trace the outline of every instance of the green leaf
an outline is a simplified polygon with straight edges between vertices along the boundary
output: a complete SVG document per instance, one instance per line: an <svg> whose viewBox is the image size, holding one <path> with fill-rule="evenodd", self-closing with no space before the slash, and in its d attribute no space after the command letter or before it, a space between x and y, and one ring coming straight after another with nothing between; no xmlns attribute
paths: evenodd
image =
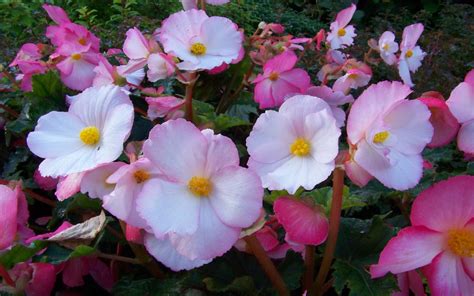
<svg viewBox="0 0 474 296"><path fill-rule="evenodd" d="M225 284L215 278L204 278L203 281L205 284L207 289L211 292L219 292L223 293L232 292L236 292L245 293L245 295L251 295L255 294L255 286L252 277L248 276L243 276L234 279L230 284Z"/></svg>
<svg viewBox="0 0 474 296"><path fill-rule="evenodd" d="M329 215L331 207L332 201L332 197L333 191L331 187L324 187L322 188L316 189L310 192L307 192L302 195L304 197L309 197L315 202L320 205L325 209L326 215ZM343 193L343 199L342 210L350 209L356 207L363 207L367 205L360 197L354 195L350 195L349 187L344 186Z"/></svg>
<svg viewBox="0 0 474 296"><path fill-rule="evenodd" d="M286 256L282 263L279 264L278 267L279 272L283 278L283 279L290 290L294 290L299 288L304 269L303 262L302 254L291 251L289 251Z"/></svg>
<svg viewBox="0 0 474 296"><path fill-rule="evenodd" d="M79 257L85 256L92 255L96 250L90 246L82 245L77 246L74 250L67 249L62 247L57 244L49 244L49 245L46 251L40 255L38 255L35 259L42 262L46 262L54 264L58 264L67 260Z"/></svg>
<svg viewBox="0 0 474 296"><path fill-rule="evenodd" d="M21 245L17 245L0 255L0 264L7 269L12 268L16 264L20 262L24 262L32 257L42 249L46 247L46 242L37 241L32 243L28 246Z"/></svg>
<svg viewBox="0 0 474 296"><path fill-rule="evenodd" d="M399 288L394 277L390 275L380 279L372 280L369 273L359 265L355 265L349 262L337 259L333 266L334 270L333 275L335 279L334 286L335 289L340 295L346 285L349 289L349 296L389 296Z"/></svg>

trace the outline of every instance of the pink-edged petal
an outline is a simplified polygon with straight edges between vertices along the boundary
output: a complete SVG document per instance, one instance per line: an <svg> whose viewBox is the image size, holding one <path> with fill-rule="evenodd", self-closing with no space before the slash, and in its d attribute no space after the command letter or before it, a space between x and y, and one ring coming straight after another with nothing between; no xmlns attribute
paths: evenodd
<svg viewBox="0 0 474 296"><path fill-rule="evenodd" d="M446 295L455 296L474 295L474 282L465 271L463 267L462 260L458 257L446 251L438 255L429 266L423 270L423 271L427 278L431 293L434 296L444 296Z"/></svg>
<svg viewBox="0 0 474 296"><path fill-rule="evenodd" d="M237 149L235 145L230 138L227 137L220 134L215 135L213 130L207 129L202 131L202 134L207 138L208 144L207 159L205 169L206 175L211 175L221 169L225 168L229 166L239 166L239 155Z"/></svg>
<svg viewBox="0 0 474 296"><path fill-rule="evenodd" d="M355 4L351 4L351 6L342 10L338 13L336 17L336 21L341 28L342 28L348 25L352 18L356 10L356 6Z"/></svg>
<svg viewBox="0 0 474 296"><path fill-rule="evenodd" d="M298 68L295 69L292 69L288 71L282 72L279 77L279 79L285 80L287 82L298 88L300 92L304 92L305 91L311 86L310 77L306 71L302 69Z"/></svg>
<svg viewBox="0 0 474 296"><path fill-rule="evenodd" d="M413 225L423 225L430 229L443 232L452 229L461 228L474 217L474 190L472 190L474 182L474 176L457 176L435 184L418 195L413 204L410 218Z"/></svg>
<svg viewBox="0 0 474 296"><path fill-rule="evenodd" d="M383 156L372 147L364 140L359 145L354 157L354 160L365 170L386 186L392 188L399 190L406 190L417 185L422 176L423 168L423 160L421 156L417 154L413 155L405 155L393 150L392 150L387 158Z"/></svg>
<svg viewBox="0 0 474 296"><path fill-rule="evenodd" d="M413 81L412 83L411 75L409 70L409 66L406 60L404 59L403 59L399 61L398 67L399 75L403 82L405 84L410 87L413 87L414 85Z"/></svg>
<svg viewBox="0 0 474 296"><path fill-rule="evenodd" d="M95 75L94 69L98 65L81 58L80 60L76 61L70 57L65 60L61 62L57 65L58 69L62 70L63 63L70 63L70 68L71 72L69 73L60 70L61 78L62 82L68 87L72 89L81 91L91 86L93 82Z"/></svg>
<svg viewBox="0 0 474 296"><path fill-rule="evenodd" d="M171 178L187 183L193 176L201 175L204 170L206 160L208 145L207 141L198 128L191 123L183 119L176 119L167 121L161 125L157 125L151 130L149 138L145 143L143 149L144 155Z"/></svg>
<svg viewBox="0 0 474 296"><path fill-rule="evenodd" d="M309 140L311 145L311 156L317 161L321 163L329 163L335 160L338 153L339 137L341 133L340 129L337 127L335 118L332 115L332 111L325 109L321 110L321 111L307 115L305 119L305 138Z"/></svg>
<svg viewBox="0 0 474 296"><path fill-rule="evenodd" d="M422 33L424 29L424 25L420 23L416 23L408 26L404 28L400 48L402 50L414 48L416 44Z"/></svg>
<svg viewBox="0 0 474 296"><path fill-rule="evenodd" d="M471 120L471 121L464 123L461 127L458 134L457 139L458 149L466 153L474 153L474 120Z"/></svg>
<svg viewBox="0 0 474 296"><path fill-rule="evenodd" d="M177 252L192 260L198 259L209 260L222 255L228 251L235 243L238 240L241 230L240 228L230 227L220 220L212 206L209 199L203 199L200 204L198 227L194 233L185 235L170 233L169 237L172 244L176 248Z"/></svg>
<svg viewBox="0 0 474 296"><path fill-rule="evenodd" d="M253 172L244 168L236 166L232 166L216 171L212 178L213 186L211 196L209 197L210 203L220 220L229 226L238 227L249 227L256 221L259 216L262 205L263 189L259 177Z"/></svg>
<svg viewBox="0 0 474 296"><path fill-rule="evenodd" d="M466 74L466 76L464 82L468 83L469 84L473 87L474 87L474 69L470 71Z"/></svg>
<svg viewBox="0 0 474 296"><path fill-rule="evenodd" d="M347 131L350 142L354 144L358 143L360 139L364 138L366 132L372 124L379 116L387 111L396 102L405 99L411 92L409 87L398 82L383 81L368 87L359 97L352 106L348 119L347 126Z"/></svg>
<svg viewBox="0 0 474 296"><path fill-rule="evenodd" d="M102 199L106 195L112 192L115 186L112 184L106 182L108 177L121 167L126 164L122 162L113 162L108 164L102 165L96 168L85 173L81 183L81 193L88 193L89 197L94 198L98 198Z"/></svg>
<svg viewBox="0 0 474 296"><path fill-rule="evenodd" d="M229 63L233 60L237 58L242 47L243 37L242 33L236 29L237 27L231 20L223 17L214 16L209 18L202 23L201 34L203 42L206 46L206 54L223 57L222 62L218 66L223 62Z"/></svg>
<svg viewBox="0 0 474 296"><path fill-rule="evenodd" d="M70 19L68 18L67 14L61 7L45 4L42 7L44 8L50 18L56 23L60 25L62 24L71 23Z"/></svg>
<svg viewBox="0 0 474 296"><path fill-rule="evenodd" d="M69 287L78 287L84 285L83 276L87 275L88 271L81 257L78 258L70 259L65 264L64 268L62 272L62 279L64 284Z"/></svg>
<svg viewBox="0 0 474 296"><path fill-rule="evenodd" d="M156 179L150 179L143 187L141 192L136 200L137 210L140 215L147 223L151 228L157 237L172 232L181 234L186 233L194 233L198 227L199 219L199 215L201 200L189 191L186 184L178 184Z"/></svg>
<svg viewBox="0 0 474 296"><path fill-rule="evenodd" d="M259 103L259 108L262 109L271 108L279 106L276 102L273 96L272 89L273 82L269 79L265 79L260 82L259 82L255 85L254 94L254 98L255 102Z"/></svg>
<svg viewBox="0 0 474 296"><path fill-rule="evenodd" d="M372 278L382 277L389 272L396 274L413 270L417 268L425 266L431 263L434 258L443 251L445 238L443 234L426 228L421 226L415 226L402 229L397 236L393 238L389 241L380 255L378 263L370 267L370 271Z"/></svg>
<svg viewBox="0 0 474 296"><path fill-rule="evenodd" d="M369 181L373 179L373 176L371 175L353 160L351 160L344 163L344 167L347 175L350 180L358 186L360 187L364 187Z"/></svg>
<svg viewBox="0 0 474 296"><path fill-rule="evenodd" d="M82 173L74 173L60 179L57 186L55 194L58 199L58 200L62 201L66 199L79 192L80 190L80 186L82 179L84 176L85 172L80 172Z"/></svg>
<svg viewBox="0 0 474 296"><path fill-rule="evenodd" d="M273 82L272 85L271 92L272 90L272 96L275 102L276 106L280 106L289 96L301 93L301 90L297 87L283 79L277 79L279 80Z"/></svg>
<svg viewBox="0 0 474 296"><path fill-rule="evenodd" d="M459 129L459 124L457 120L452 114L449 109L446 103L443 99L432 97L422 97L418 99L426 105L430 109L431 113L430 121L434 128L434 132L433 137L431 141L427 146L431 148L440 147L446 145L452 141L456 135Z"/></svg>
<svg viewBox="0 0 474 296"><path fill-rule="evenodd" d="M208 260L196 259L192 260L178 253L167 237L160 239L151 234L147 234L144 241L147 249L149 253L159 261L174 271L186 270L190 270L199 267L208 263L213 260Z"/></svg>
<svg viewBox="0 0 474 296"><path fill-rule="evenodd" d="M51 237L69 228L73 225L67 221L64 221L55 231L39 235L34 236L26 240L25 243L29 244L34 241L39 240L43 240Z"/></svg>
<svg viewBox="0 0 474 296"><path fill-rule="evenodd" d="M286 117L279 113L274 111L267 111L258 118L249 136L246 141L246 145L249 153L254 160L265 163L271 163L282 159L290 155L290 147L296 137L296 133L290 121Z"/></svg>
<svg viewBox="0 0 474 296"><path fill-rule="evenodd" d="M126 33L126 38L123 47L123 51L127 56L128 58L133 59L142 59L147 58L150 52L148 46L148 42L143 35L138 29L139 28L133 27L135 28L129 29Z"/></svg>
<svg viewBox="0 0 474 296"><path fill-rule="evenodd" d="M280 197L275 201L274 206L275 215L286 231L289 239L293 242L308 245L318 245L323 243L327 238L329 226L328 220L320 210L312 207L299 200L287 197Z"/></svg>
<svg viewBox="0 0 474 296"><path fill-rule="evenodd" d="M390 110L388 112L384 118L384 122L390 131L392 133L397 137L398 141L394 144L393 148L405 154L417 154L421 153L427 144L431 141L434 131L433 127L429 121L431 114L428 108L421 102L416 100L415 100L410 101L404 101L397 104Z"/></svg>
<svg viewBox="0 0 474 296"><path fill-rule="evenodd" d="M144 244L144 237L143 230L141 229L128 224L126 226L125 236L127 241L132 242L136 244Z"/></svg>
<svg viewBox="0 0 474 296"><path fill-rule="evenodd" d="M460 123L463 123L474 119L474 86L469 84L465 82L462 82L452 91L449 98L446 102L450 110Z"/></svg>
<svg viewBox="0 0 474 296"><path fill-rule="evenodd" d="M103 262L99 259L95 257L88 257L83 259L87 260L88 269L89 273L98 285L107 291L111 292L114 285L114 278L111 269Z"/></svg>
<svg viewBox="0 0 474 296"><path fill-rule="evenodd" d="M56 277L56 271L54 265L47 263L33 263L29 266L31 266L33 271L31 279L28 283L25 289L26 295L31 296L41 296L50 295L55 285Z"/></svg>
<svg viewBox="0 0 474 296"><path fill-rule="evenodd" d="M294 52L290 50L286 50L286 51L274 57L266 62L264 66L264 72L265 74L269 74L273 72L280 73L287 71L293 68L295 65L297 61L297 57L295 53Z"/></svg>
<svg viewBox="0 0 474 296"><path fill-rule="evenodd" d="M17 217L18 201L17 194L6 185L0 185L0 245L0 250L6 249L12 245L14 241L17 230Z"/></svg>

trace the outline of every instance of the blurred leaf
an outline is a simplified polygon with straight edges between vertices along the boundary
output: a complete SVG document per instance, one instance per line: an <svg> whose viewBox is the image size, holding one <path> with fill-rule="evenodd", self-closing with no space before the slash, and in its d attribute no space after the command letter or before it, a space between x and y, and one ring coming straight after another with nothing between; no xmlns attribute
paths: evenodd
<svg viewBox="0 0 474 296"><path fill-rule="evenodd" d="M207 289L211 292L228 293L232 292L243 293L246 295L254 295L255 288L253 280L250 276L241 276L243 277L238 277L233 280L230 284L225 284L214 278L207 278L203 279Z"/></svg>
<svg viewBox="0 0 474 296"><path fill-rule="evenodd" d="M96 250L89 246L83 245L79 245L72 250L62 247L57 244L50 243L46 251L39 255L37 255L35 259L38 261L51 263L54 264L58 264L66 261L70 259L86 256L92 255Z"/></svg>
<svg viewBox="0 0 474 296"><path fill-rule="evenodd" d="M288 251L284 260L277 266L278 270L286 284L290 290L294 290L299 288L301 284L301 279L304 271L303 260L302 255L293 251Z"/></svg>
<svg viewBox="0 0 474 296"><path fill-rule="evenodd" d="M47 243L42 241L37 241L32 243L28 246L21 245L17 245L10 249L11 250L6 251L0 255L0 264L7 269L11 268L18 263L27 261L47 245Z"/></svg>

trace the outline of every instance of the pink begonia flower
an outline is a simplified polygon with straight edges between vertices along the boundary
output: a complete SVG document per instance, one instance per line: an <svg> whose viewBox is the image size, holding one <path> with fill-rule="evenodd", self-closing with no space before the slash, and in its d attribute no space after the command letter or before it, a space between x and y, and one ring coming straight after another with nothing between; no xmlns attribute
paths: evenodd
<svg viewBox="0 0 474 296"><path fill-rule="evenodd" d="M137 211L137 199L146 184L150 183L154 179L162 175L161 171L157 168L146 158L142 158L128 165L124 165L107 178L107 182L115 185L114 191L103 197L103 208L105 209L118 218L135 227L146 228L147 224Z"/></svg>
<svg viewBox="0 0 474 296"><path fill-rule="evenodd" d="M467 154L471 154L474 153L474 70L471 70L467 75L464 82L460 83L451 93L449 98L446 102L450 110L461 125L457 138L457 144L459 149Z"/></svg>
<svg viewBox="0 0 474 296"><path fill-rule="evenodd" d="M8 274L4 274L0 273L6 283L4 284L0 282L0 292L6 292L13 295L44 296L51 295L52 292L55 285L56 277L56 271L54 265L47 263L29 263L23 262L15 265L12 269L8 271ZM0 269L2 269L1 265Z"/></svg>
<svg viewBox="0 0 474 296"><path fill-rule="evenodd" d="M309 75L305 70L298 68L294 68L298 59L295 53L291 50L287 50L266 62L263 68L264 73L257 76L252 83L256 84L254 94L254 100L258 103L261 109L276 107L279 107L284 101L286 96L303 93L311 85Z"/></svg>
<svg viewBox="0 0 474 296"><path fill-rule="evenodd" d="M321 208L317 206L308 204L304 201L295 199L288 196L284 196L279 198L275 201L273 206L276 217L286 231L287 240L296 243L306 245L320 245L325 241L328 235L329 223Z"/></svg>
<svg viewBox="0 0 474 296"><path fill-rule="evenodd" d="M423 282L418 272L413 270L405 272L397 274L397 280L400 291L392 293L391 296L409 296L411 290L415 296L426 296L424 289Z"/></svg>
<svg viewBox="0 0 474 296"><path fill-rule="evenodd" d="M346 114L344 110L338 106L340 106L349 103L353 103L354 99L352 95L346 95L341 91L335 91L329 87L323 85L321 86L314 86L307 89L306 94L320 98L324 100L330 106L332 113L336 120L337 126L340 127L344 126L346 118Z"/></svg>
<svg viewBox="0 0 474 296"><path fill-rule="evenodd" d="M380 53L381 58L383 59L386 64L391 65L395 64L398 60L395 54L398 51L399 47L397 42L395 42L395 36L392 32L388 31L385 31L381 36L378 42L378 49Z"/></svg>
<svg viewBox="0 0 474 296"><path fill-rule="evenodd" d="M351 3L351 6L347 8L342 10L337 14L336 19L330 26L331 31L329 33L326 40L330 43L331 49L338 49L344 47L349 46L353 44L353 38L358 35L355 33L355 29L353 25L348 25L352 18L356 10L356 5Z"/></svg>
<svg viewBox="0 0 474 296"><path fill-rule="evenodd" d="M86 172L85 171L83 172L70 174L64 177L59 177L59 181L57 185L55 194L58 199L58 200L62 201L72 196L80 191L80 187L82 179L84 176Z"/></svg>
<svg viewBox="0 0 474 296"><path fill-rule="evenodd" d="M423 96L417 99L424 103L429 109L431 113L430 121L433 126L434 130L434 134L431 142L427 146L431 148L440 147L449 144L456 136L460 126L457 120L450 111L448 106L443 98L434 97L423 94Z"/></svg>
<svg viewBox="0 0 474 296"><path fill-rule="evenodd" d="M57 269L59 272L62 271L62 279L64 284L69 287L76 287L83 286L85 283L82 277L89 275L94 279L97 284L107 291L111 292L115 281L111 269L106 264L96 257L90 256L84 256L86 257L73 258L61 264Z"/></svg>
<svg viewBox="0 0 474 296"><path fill-rule="evenodd" d="M164 51L177 57L183 61L176 65L182 70L209 70L221 65L224 63L228 64L238 58L242 51L243 33L239 31L237 25L227 18L214 16L210 17L203 11L192 9L193 10L181 11L173 14L163 21L160 34L160 39L164 47Z"/></svg>
<svg viewBox="0 0 474 296"><path fill-rule="evenodd" d="M175 68L173 58L167 55L159 52L159 46L154 39L148 39L136 28L132 28L127 31L126 36L127 36L123 46L123 51L130 60L128 64L117 67L118 73L123 76L126 76L144 68L147 64L148 66L147 76L149 81L154 82L168 77L174 74Z"/></svg>
<svg viewBox="0 0 474 296"><path fill-rule="evenodd" d="M9 66L11 67L18 66L18 67L22 73L20 87L22 90L27 92L32 91L32 76L36 74L42 74L46 72L47 68L46 63L41 60L42 56L41 51L41 44L25 43L20 49L15 58Z"/></svg>
<svg viewBox="0 0 474 296"><path fill-rule="evenodd" d="M153 233L145 237L145 245L151 254L166 265L174 270L183 268L187 269L204 264L229 250L239 237L242 228L251 226L259 216L262 205L263 188L257 175L248 169L239 166L239 156L235 144L228 138L221 135L216 135L209 129L201 131L191 123L182 119L168 121L153 128L143 148L144 154L164 175L159 178L152 178L145 184L137 200L137 211L147 223Z"/></svg>
<svg viewBox="0 0 474 296"><path fill-rule="evenodd" d="M23 242L34 234L31 230L27 228L28 218L29 218L28 205L20 183L18 183L13 190L5 185L0 185L0 251L11 247L16 242Z"/></svg>
<svg viewBox="0 0 474 296"><path fill-rule="evenodd" d="M58 178L47 177L43 177L39 171L39 169L36 169L34 173L33 178L36 184L42 189L47 191L55 189L58 183Z"/></svg>
<svg viewBox="0 0 474 296"><path fill-rule="evenodd" d="M369 82L372 76L372 72L371 68L367 65L361 62L361 68L352 68L347 71L345 75L342 76L336 80L333 86L334 91L340 91L348 95L351 89L356 89L368 85Z"/></svg>
<svg viewBox="0 0 474 296"><path fill-rule="evenodd" d="M349 161L348 159L345 163L344 161L344 168L346 172L348 178L355 184L360 187L364 187L368 182L374 178L371 174L370 174L353 160L351 157L353 157L353 152L349 156Z"/></svg>
<svg viewBox="0 0 474 296"><path fill-rule="evenodd" d="M341 132L337 126L329 105L320 98L306 95L298 95L290 98L282 104L278 112L271 110L265 112L258 118L246 142L250 157L248 163L249 168L255 171L261 178L263 187L272 190L286 190L293 195L301 185L307 190L311 190L318 184L324 181L331 173L335 166L335 159L338 153L338 140Z"/></svg>
<svg viewBox="0 0 474 296"><path fill-rule="evenodd" d="M420 66L422 61L426 55L426 53L422 51L420 47L416 45L416 44L424 29L424 24L418 23L405 27L403 33L402 40L400 46L401 53L399 59L398 66L399 74L405 84L411 87L415 86L414 85L411 79L410 72L415 73Z"/></svg>
<svg viewBox="0 0 474 296"><path fill-rule="evenodd" d="M197 0L180 0L183 6L184 11L185 10L196 9L198 8L197 2L199 1ZM230 2L230 0L206 0L205 2L212 5L221 5L226 4Z"/></svg>
<svg viewBox="0 0 474 296"><path fill-rule="evenodd" d="M347 127L348 139L352 147L351 160L355 161L360 167L388 187L400 190L404 190L414 187L421 179L423 168L423 161L421 153L427 144L431 141L433 134L433 127L429 121L431 114L428 109L422 102L415 100L407 100L406 98L411 92L409 87L399 82L383 81L369 87L362 93L352 106L348 119Z"/></svg>
<svg viewBox="0 0 474 296"><path fill-rule="evenodd" d="M88 89L72 98L72 103L68 112L51 112L41 117L34 131L29 134L27 138L28 147L36 155L46 159L38 166L42 176L64 176L89 170L101 164L112 162L119 157L123 150L123 144L130 134L133 123L134 111L129 97L120 87L111 85L97 88L93 87Z"/></svg>
<svg viewBox="0 0 474 296"><path fill-rule="evenodd" d="M321 29L315 36L314 38L313 38L315 42L316 40L316 48L319 52L321 49L321 43L325 40L326 36L326 33L324 29Z"/></svg>
<svg viewBox="0 0 474 296"><path fill-rule="evenodd" d="M85 194L87 193L90 198L96 198L103 199L107 195L111 193L115 188L115 184L107 182L107 179L119 169L127 164L120 162L112 162L106 164L100 165L93 169L85 172L80 183L80 188L81 192Z"/></svg>
<svg viewBox="0 0 474 296"><path fill-rule="evenodd" d="M126 224L126 227L125 236L127 240L127 241L132 242L136 244L144 244L144 234L141 228L139 228Z"/></svg>
<svg viewBox="0 0 474 296"><path fill-rule="evenodd" d="M91 86L92 86L95 75L94 70L98 64L100 59L100 54L89 52L85 52L83 53L73 53L65 58L63 61L59 62L56 66L59 71L62 82L68 87L74 90L82 91Z"/></svg>
<svg viewBox="0 0 474 296"><path fill-rule="evenodd" d="M145 99L148 104L147 116L152 120L159 118L165 118L163 117L170 118L168 117L175 118L181 117L185 114L181 111L180 113L180 108L185 104L185 100L183 99L172 96L166 96L162 97L146 97Z"/></svg>
<svg viewBox="0 0 474 296"><path fill-rule="evenodd" d="M389 272L396 274L413 270L423 267L422 271L426 277L433 296L444 295L474 295L474 219L474 192L473 188L474 176L457 176L436 184L421 193L415 200L412 207L410 217L412 225L401 230L396 237L392 238L385 247L380 256L378 264L372 265L370 271L373 278L378 278Z"/></svg>
<svg viewBox="0 0 474 296"><path fill-rule="evenodd" d="M110 64L106 58L100 55L98 65L92 70L96 73L92 85L96 87L113 84L120 86L125 86L127 82L136 85L140 85L145 76L145 73L143 69L139 69L129 74L125 74L125 76L121 76L118 72L117 67Z"/></svg>

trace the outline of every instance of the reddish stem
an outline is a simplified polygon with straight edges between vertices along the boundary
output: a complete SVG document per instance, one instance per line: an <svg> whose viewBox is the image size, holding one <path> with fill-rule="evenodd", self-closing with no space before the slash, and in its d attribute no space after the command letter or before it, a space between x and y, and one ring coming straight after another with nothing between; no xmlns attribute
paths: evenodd
<svg viewBox="0 0 474 296"><path fill-rule="evenodd" d="M188 83L186 87L185 100L185 117L188 121L193 122L193 106L192 102L193 96L194 87L196 82L196 73L190 73L190 78Z"/></svg>
<svg viewBox="0 0 474 296"><path fill-rule="evenodd" d="M311 285L314 279L314 272L315 250L315 246L310 245L306 245L305 250L305 256L304 260L305 272L303 276L303 285L304 291L308 291L311 287Z"/></svg>
<svg viewBox="0 0 474 296"><path fill-rule="evenodd" d="M0 263L0 277L2 277L9 286L14 287L16 286L15 283L10 276L3 266Z"/></svg>

